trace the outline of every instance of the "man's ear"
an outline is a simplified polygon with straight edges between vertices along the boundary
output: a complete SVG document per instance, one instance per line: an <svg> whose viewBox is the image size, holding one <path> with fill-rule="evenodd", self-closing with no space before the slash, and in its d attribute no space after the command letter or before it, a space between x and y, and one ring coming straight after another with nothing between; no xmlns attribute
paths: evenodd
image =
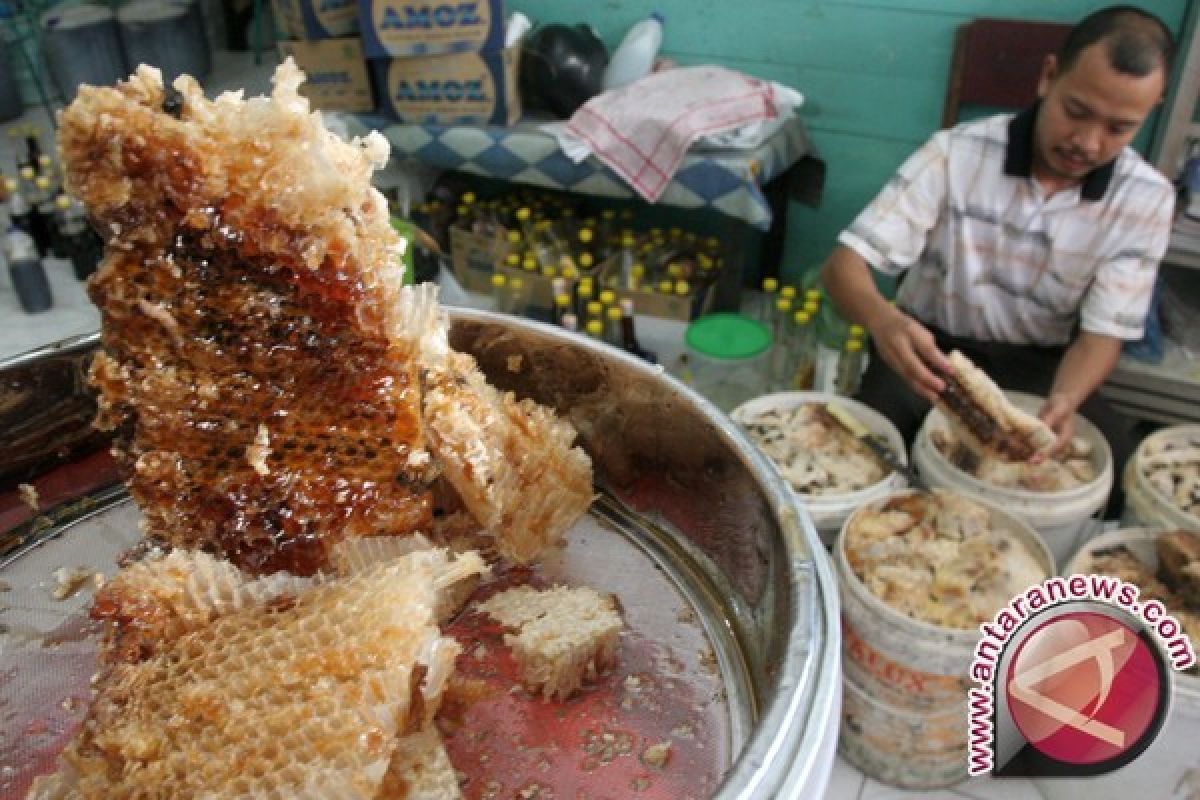
<svg viewBox="0 0 1200 800"><path fill-rule="evenodd" d="M1038 98L1044 98L1048 91L1051 84L1058 75L1058 68L1057 59L1054 54L1047 54L1043 61L1040 75L1038 81L1037 92Z"/></svg>

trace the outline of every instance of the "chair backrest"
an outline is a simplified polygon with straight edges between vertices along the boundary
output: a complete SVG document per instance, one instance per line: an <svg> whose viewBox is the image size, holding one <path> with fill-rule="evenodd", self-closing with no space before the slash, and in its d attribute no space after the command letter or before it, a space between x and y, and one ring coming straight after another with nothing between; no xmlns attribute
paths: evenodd
<svg viewBox="0 0 1200 800"><path fill-rule="evenodd" d="M942 118L942 128L954 125L959 119L960 108L966 104L1001 109L1024 108L1032 103L1036 96L1037 82L1045 56L1057 51L1071 28L1068 24L1010 19L978 18L958 28Z"/></svg>

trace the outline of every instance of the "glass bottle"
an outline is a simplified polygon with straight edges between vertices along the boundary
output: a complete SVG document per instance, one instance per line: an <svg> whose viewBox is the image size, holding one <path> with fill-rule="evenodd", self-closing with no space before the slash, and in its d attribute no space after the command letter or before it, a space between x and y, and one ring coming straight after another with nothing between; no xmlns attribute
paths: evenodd
<svg viewBox="0 0 1200 800"><path fill-rule="evenodd" d="M633 298L624 297L619 300L622 313L621 322L622 327L621 334L621 346L628 352L643 358L647 356L638 339L636 331L635 308Z"/></svg>
<svg viewBox="0 0 1200 800"><path fill-rule="evenodd" d="M35 313L48 310L53 304L53 297L47 276L33 238L23 230L12 228L5 239L5 248L7 252L9 273L12 285L22 309L27 313Z"/></svg>
<svg viewBox="0 0 1200 800"><path fill-rule="evenodd" d="M791 363L791 390L810 390L815 387L816 343L811 316L806 310L796 310L792 316L792 329L790 334L789 355Z"/></svg>
<svg viewBox="0 0 1200 800"><path fill-rule="evenodd" d="M28 190L24 184L10 178L6 184L9 196L8 205L8 211L10 226L22 231L31 237L37 243L35 231L39 225L36 221L37 211L31 201Z"/></svg>
<svg viewBox="0 0 1200 800"><path fill-rule="evenodd" d="M609 306L605 311L604 340L615 347L623 348L623 310L618 306Z"/></svg>
<svg viewBox="0 0 1200 800"><path fill-rule="evenodd" d="M561 326L569 331L576 332L578 331L578 318L576 314L572 313L565 313L560 321Z"/></svg>
<svg viewBox="0 0 1200 800"><path fill-rule="evenodd" d="M848 338L838 361L835 382L835 391L839 394L846 396L852 396L857 393L860 386L864 360L863 343L861 339Z"/></svg>
<svg viewBox="0 0 1200 800"><path fill-rule="evenodd" d="M490 281L492 289L493 309L499 312L506 313L512 313L508 307L508 302L507 279L505 275L497 273L492 275Z"/></svg>
<svg viewBox="0 0 1200 800"><path fill-rule="evenodd" d="M767 277L761 282L761 294L756 298L756 302L753 307L751 316L757 321L770 327L774 305L779 286L777 278Z"/></svg>
<svg viewBox="0 0 1200 800"><path fill-rule="evenodd" d="M555 294L554 303L554 320L561 325L564 317L568 314L572 314L572 302L571 297L568 293Z"/></svg>
<svg viewBox="0 0 1200 800"><path fill-rule="evenodd" d="M776 300L770 327L772 338L771 350L768 359L768 367L767 386L772 390L788 388L790 365L790 330L792 326L792 299L780 295Z"/></svg>

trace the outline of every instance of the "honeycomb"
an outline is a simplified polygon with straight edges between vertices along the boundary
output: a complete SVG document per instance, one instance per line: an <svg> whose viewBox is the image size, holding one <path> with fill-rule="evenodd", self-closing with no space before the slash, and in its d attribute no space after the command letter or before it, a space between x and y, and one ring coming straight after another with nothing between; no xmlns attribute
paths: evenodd
<svg viewBox="0 0 1200 800"><path fill-rule="evenodd" d="M558 541L573 522L588 509L593 497L591 461L582 450L571 446L577 432L549 409L489 386L471 356L452 352L442 365L428 366L423 374L424 398L423 413L429 439L445 480L451 484L472 516L495 537L498 552L515 563L529 563Z"/></svg>
<svg viewBox="0 0 1200 800"><path fill-rule="evenodd" d="M104 353L95 360L91 379L100 392L99 427L116 431L116 452L146 521L147 533L180 548L209 550L258 575L282 570L307 576L327 565L329 547L340 538L415 531L430 524L430 461L422 431L415 347L424 327L437 321L436 294L403 290L398 247L383 198L369 186L370 173L386 159L387 145L378 134L348 144L327 131L296 90L302 76L290 61L279 68L272 97L244 100L235 92L208 101L195 81L186 76L164 89L158 71L144 66L117 87L85 87L62 114L59 136L67 182L106 239L104 259L88 290L102 313Z"/></svg>
<svg viewBox="0 0 1200 800"><path fill-rule="evenodd" d="M622 622L611 595L603 595L588 587L569 588L560 586L541 591L529 586L518 586L495 595L477 606L478 610L491 616L511 631L504 638L520 668L522 681L530 691L540 692L545 699L565 700L583 685L614 666Z"/></svg>
<svg viewBox="0 0 1200 800"><path fill-rule="evenodd" d="M424 550L346 577L319 578L294 593L286 590L240 609L229 598L250 598L244 580L226 570L193 572L175 606L219 613L210 622L178 636L142 661L116 664L103 673L85 721L65 752L60 772L35 784L30 798L197 798L201 797L328 798L377 798L399 737L429 727L460 647L439 633L434 617L438 583L451 583L483 567L479 559L464 556L450 562L445 550ZM186 562L177 559L163 574Z"/></svg>

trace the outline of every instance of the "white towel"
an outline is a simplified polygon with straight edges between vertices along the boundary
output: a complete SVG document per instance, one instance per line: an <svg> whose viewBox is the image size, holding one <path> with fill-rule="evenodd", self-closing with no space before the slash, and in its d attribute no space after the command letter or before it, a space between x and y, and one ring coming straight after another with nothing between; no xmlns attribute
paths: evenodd
<svg viewBox="0 0 1200 800"><path fill-rule="evenodd" d="M602 93L578 109L558 135L565 152L580 155L586 149L621 176L645 199L654 203L669 184L692 143L703 136L725 132L775 119L804 100L799 94L789 89L783 98L773 84L722 67L704 66L672 69L650 75L620 89Z"/></svg>

